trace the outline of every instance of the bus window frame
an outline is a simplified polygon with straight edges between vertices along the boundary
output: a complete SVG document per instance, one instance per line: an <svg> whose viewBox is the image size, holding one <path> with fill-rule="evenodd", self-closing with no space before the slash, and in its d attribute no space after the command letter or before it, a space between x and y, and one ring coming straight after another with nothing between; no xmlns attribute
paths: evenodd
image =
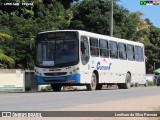
<svg viewBox="0 0 160 120"><path fill-rule="evenodd" d="M89 37L90 49L90 55L94 57L99 57L99 42L98 38L93 37ZM91 43L92 40L96 40L96 44L97 42L96 46L92 46ZM94 48L96 52L93 51ZM98 54L93 54L96 53Z"/></svg>
<svg viewBox="0 0 160 120"><path fill-rule="evenodd" d="M135 48L134 45L131 44L127 44L127 50L126 51L127 51L127 59L128 61L135 61L135 56L134 56L134 49ZM129 48L128 48L130 46L134 47L132 48L133 52L129 52ZM133 59L129 59L129 55L132 55L132 57ZM132 54L131 54L132 53Z"/></svg>
<svg viewBox="0 0 160 120"><path fill-rule="evenodd" d="M122 60L127 60L127 45L125 43L119 42L118 45L118 58ZM124 52L123 53L125 52L125 58L120 56L120 52ZM124 50L120 50L120 45L124 45Z"/></svg>
<svg viewBox="0 0 160 120"><path fill-rule="evenodd" d="M84 66L85 65L89 62L90 57L89 50L89 44L88 37L84 35L81 35L80 38L80 50L81 54L80 52L81 58L81 62ZM86 43L88 50L86 52L89 54L85 54L82 49L83 47L85 50L87 48L84 48L85 46L85 45L84 43L82 48L82 41L83 43L84 39L85 38L86 38L86 42L88 43ZM83 41L82 40L83 37Z"/></svg>
<svg viewBox="0 0 160 120"><path fill-rule="evenodd" d="M109 41L109 50L110 58L117 59L118 59L118 43L114 41ZM110 48L110 44L113 43L117 44L116 45L116 49L115 50ZM111 52L114 51L116 52L116 56L115 57L110 55L112 55Z"/></svg>
<svg viewBox="0 0 160 120"><path fill-rule="evenodd" d="M138 56L139 62L143 62L144 60L144 55L143 48L140 46L137 47L140 48L140 53L138 48ZM142 57L139 57L140 56Z"/></svg>
<svg viewBox="0 0 160 120"><path fill-rule="evenodd" d="M99 39L99 54L101 58L109 58L109 45L108 47L109 43L108 40L103 39ZM105 47L101 47L100 41L101 43L101 41L106 42L107 46ZM107 50L105 51L106 53L106 57L104 54L103 56L101 50Z"/></svg>

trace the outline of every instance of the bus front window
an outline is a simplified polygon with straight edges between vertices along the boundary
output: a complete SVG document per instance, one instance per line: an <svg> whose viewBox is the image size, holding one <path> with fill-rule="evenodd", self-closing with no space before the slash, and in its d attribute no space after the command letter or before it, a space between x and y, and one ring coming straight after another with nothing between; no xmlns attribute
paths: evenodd
<svg viewBox="0 0 160 120"><path fill-rule="evenodd" d="M56 55L55 59L57 64L71 63L77 61L78 57L78 46L76 41L74 40L69 40L65 41L63 40L59 40L61 41L57 41L56 44Z"/></svg>
<svg viewBox="0 0 160 120"><path fill-rule="evenodd" d="M52 65L53 67L54 63L54 59L55 45L55 41L49 41L51 42L45 41L41 41L37 43L36 50L36 64L42 66L48 66Z"/></svg>
<svg viewBox="0 0 160 120"><path fill-rule="evenodd" d="M43 41L37 42L36 47L36 65L41 66L50 66L52 67L57 66L55 67L62 66L71 65L75 63L78 59L78 40L46 40L48 41Z"/></svg>

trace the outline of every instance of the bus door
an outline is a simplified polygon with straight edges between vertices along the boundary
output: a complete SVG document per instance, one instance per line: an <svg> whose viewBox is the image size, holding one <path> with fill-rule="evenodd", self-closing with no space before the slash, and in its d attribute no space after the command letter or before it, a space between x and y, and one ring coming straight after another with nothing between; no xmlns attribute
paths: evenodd
<svg viewBox="0 0 160 120"><path fill-rule="evenodd" d="M87 81L87 84L90 80L89 76L92 76L90 74L90 70L89 57L90 59L89 50L89 45L88 38L85 36L81 36L80 45L81 49L80 47L80 54L82 66L81 67L81 81L82 83L86 83Z"/></svg>

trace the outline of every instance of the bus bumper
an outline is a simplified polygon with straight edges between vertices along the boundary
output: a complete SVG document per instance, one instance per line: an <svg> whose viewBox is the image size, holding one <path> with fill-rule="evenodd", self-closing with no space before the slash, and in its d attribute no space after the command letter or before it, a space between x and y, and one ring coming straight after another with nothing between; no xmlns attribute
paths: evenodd
<svg viewBox="0 0 160 120"><path fill-rule="evenodd" d="M35 76L36 83L39 85L48 84L79 84L80 82L80 74L76 73L76 74L69 75L67 76L53 77L48 77L36 75Z"/></svg>

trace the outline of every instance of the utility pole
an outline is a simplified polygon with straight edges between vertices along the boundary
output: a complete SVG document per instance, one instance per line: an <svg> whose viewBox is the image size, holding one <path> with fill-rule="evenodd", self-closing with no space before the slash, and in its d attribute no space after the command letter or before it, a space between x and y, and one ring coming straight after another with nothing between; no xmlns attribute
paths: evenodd
<svg viewBox="0 0 160 120"><path fill-rule="evenodd" d="M107 0L111 2L111 6L110 15L110 35L112 38L113 34L113 6L114 2L120 1L122 0Z"/></svg>
<svg viewBox="0 0 160 120"><path fill-rule="evenodd" d="M155 72L155 67L156 67L154 62L154 70Z"/></svg>
<svg viewBox="0 0 160 120"><path fill-rule="evenodd" d="M111 1L111 5L110 18L110 35L112 38L113 34L113 0Z"/></svg>
<svg viewBox="0 0 160 120"><path fill-rule="evenodd" d="M120 0L104 0L102 1L107 1L111 2L110 15L110 35L112 38L113 34L113 3L118 1L122 1Z"/></svg>

